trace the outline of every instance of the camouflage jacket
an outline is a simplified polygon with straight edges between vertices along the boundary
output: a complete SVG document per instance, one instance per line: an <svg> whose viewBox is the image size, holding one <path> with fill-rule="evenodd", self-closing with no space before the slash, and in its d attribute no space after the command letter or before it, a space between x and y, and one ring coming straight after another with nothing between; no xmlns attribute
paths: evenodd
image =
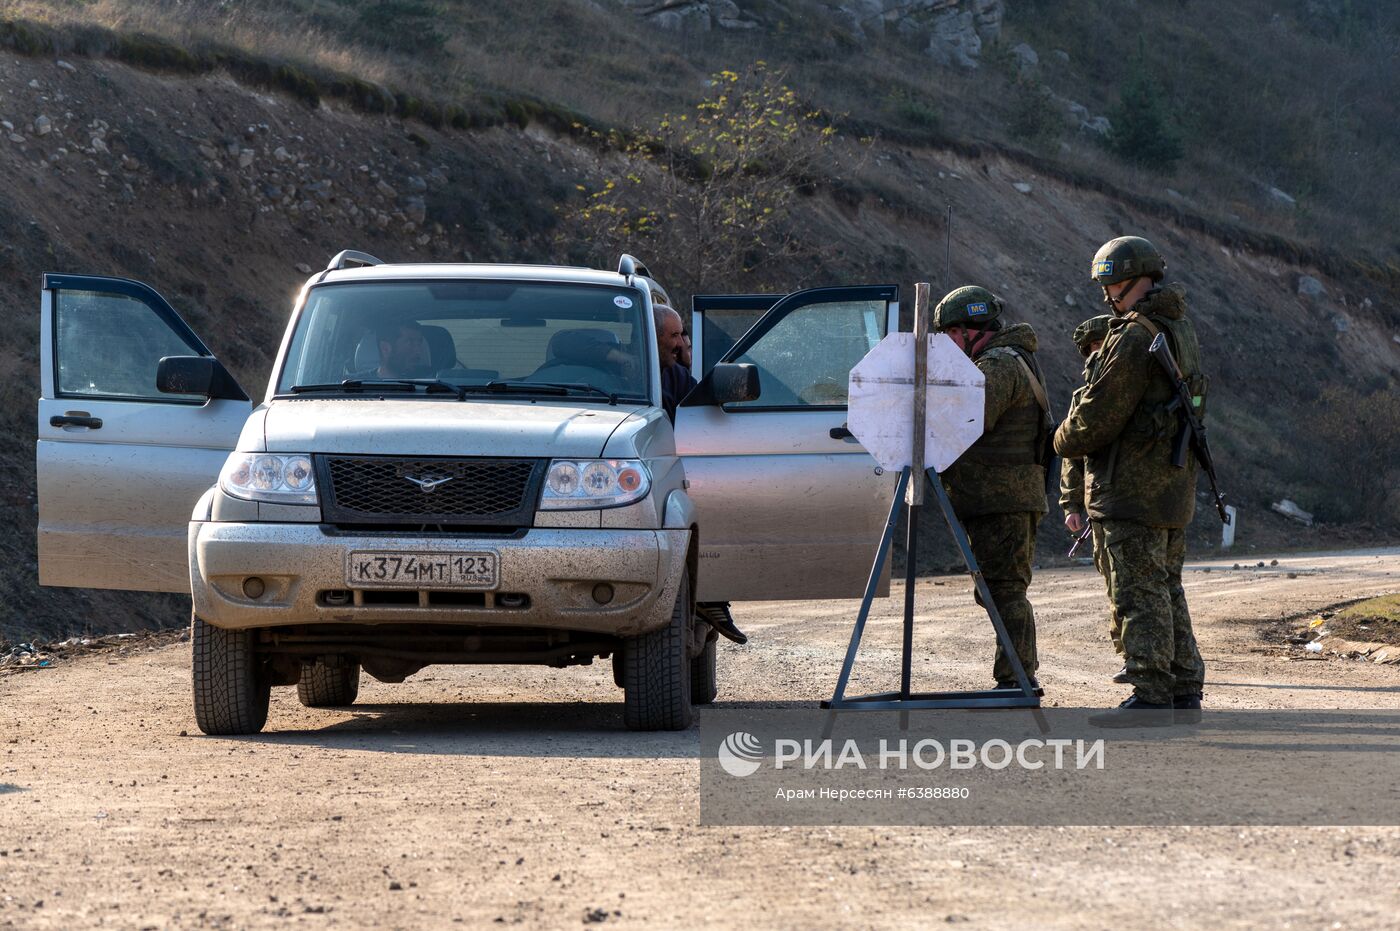
<svg viewBox="0 0 1400 931"><path fill-rule="evenodd" d="M1065 515L1086 513L1084 481L1084 468L1082 459L1061 458L1060 487L1059 504Z"/></svg>
<svg viewBox="0 0 1400 931"><path fill-rule="evenodd" d="M943 473L944 485L960 519L991 514L1027 512L1039 514L1046 513L1045 466L1037 463L1036 428L1043 414L1016 349L1024 353L1028 365L1035 366L1036 334L1028 324L1014 324L996 334L973 359L985 377L984 436Z"/></svg>
<svg viewBox="0 0 1400 931"><path fill-rule="evenodd" d="M1065 515L1086 513L1084 478L1084 462L1082 458L1061 457L1061 462L1059 503ZM1082 392L1082 388L1076 390L1071 402L1071 410Z"/></svg>
<svg viewBox="0 0 1400 931"><path fill-rule="evenodd" d="M1074 513L1082 514L1086 513L1083 458L1061 457L1061 463L1059 504L1066 515ZM1089 381L1098 356L1096 351L1086 358L1083 373L1085 383ZM1070 402L1070 411L1074 409L1086 388L1082 385L1073 392Z"/></svg>
<svg viewBox="0 0 1400 931"><path fill-rule="evenodd" d="M1148 351L1154 334L1148 328L1125 317L1114 321L1086 385L1055 434L1055 451L1066 459L1083 457L1087 512L1091 518L1133 521L1156 527L1180 528L1189 523L1194 513L1197 463L1190 457L1182 470L1171 466L1172 442L1178 427L1177 418L1164 410L1173 395L1172 384ZM1151 291L1134 310L1158 330L1166 332L1188 378L1199 378L1199 350L1194 329L1186 315L1185 290L1178 284Z"/></svg>

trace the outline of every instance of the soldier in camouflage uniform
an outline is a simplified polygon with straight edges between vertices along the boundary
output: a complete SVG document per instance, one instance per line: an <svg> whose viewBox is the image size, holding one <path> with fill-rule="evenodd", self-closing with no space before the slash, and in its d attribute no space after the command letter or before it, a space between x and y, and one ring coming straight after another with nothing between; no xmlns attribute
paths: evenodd
<svg viewBox="0 0 1400 931"><path fill-rule="evenodd" d="M1094 565L1104 578L1108 579L1106 556L1103 547L1101 524L1088 520L1084 489L1084 470L1083 459L1063 458L1061 462L1060 487L1060 502L1067 530L1076 537L1089 525ZM1085 362L1083 373L1086 384L1090 379L1100 349L1109 329L1109 323L1115 318L1110 314L1096 316L1082 322L1073 332L1073 339ZM1110 601L1110 636L1115 652L1122 657L1121 627L1118 616ZM1113 677L1113 682L1128 683L1127 672L1125 664ZM1071 410L1085 390L1082 386L1074 392L1071 401Z"/></svg>
<svg viewBox="0 0 1400 931"><path fill-rule="evenodd" d="M987 289L963 286L947 294L934 309L933 329L947 333L983 372L986 382L983 436L943 473L944 484L957 515L967 533L972 550L1023 667L1039 693L1034 613L1026 593L1031 580L1036 528L1047 509L1045 452L1049 426L1043 377L1035 358L1037 335L1027 323L1002 324L1003 301ZM998 688L1019 688L1007 656L998 643L993 672Z"/></svg>
<svg viewBox="0 0 1400 931"><path fill-rule="evenodd" d="M1175 388L1148 351L1156 334L1164 333L1202 412L1206 387L1195 329L1187 317L1184 290L1180 285L1160 286L1166 263L1152 244L1139 237L1122 237L1102 245L1092 262L1091 275L1102 287L1115 316L1086 388L1055 434L1055 450L1065 458L1084 457L1087 515L1101 526L1108 569L1109 597L1121 621L1127 672L1135 693L1117 708L1089 718L1097 726L1140 726L1172 723L1175 708L1179 719L1199 720L1204 671L1181 582L1185 548L1184 530L1194 514L1197 464L1192 459L1181 469L1171 465L1172 442L1181 425L1167 407Z"/></svg>

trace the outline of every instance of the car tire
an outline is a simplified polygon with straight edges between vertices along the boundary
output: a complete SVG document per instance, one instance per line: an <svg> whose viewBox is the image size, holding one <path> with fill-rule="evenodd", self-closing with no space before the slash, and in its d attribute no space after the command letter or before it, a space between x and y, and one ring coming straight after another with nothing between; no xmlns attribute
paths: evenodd
<svg viewBox="0 0 1400 931"><path fill-rule="evenodd" d="M315 708L351 706L358 695L361 669L359 663L344 657L335 657L330 664L319 657L314 664L303 665L297 685L298 699L303 706Z"/></svg>
<svg viewBox="0 0 1400 931"><path fill-rule="evenodd" d="M691 659L691 696L693 705L710 705L717 699L717 640L712 632L699 655Z"/></svg>
<svg viewBox="0 0 1400 931"><path fill-rule="evenodd" d="M635 730L680 730L688 728L692 721L691 690L691 663L689 652L691 616L689 573L682 572L670 621L666 626L627 640L624 652L624 717L627 728Z"/></svg>
<svg viewBox="0 0 1400 931"><path fill-rule="evenodd" d="M613 652L611 661L613 682L617 688L625 688L625 665L624 656L625 650L620 644Z"/></svg>
<svg viewBox="0 0 1400 931"><path fill-rule="evenodd" d="M196 723L202 732L209 735L236 735L258 733L265 725L269 707L271 681L256 650L256 630L228 630L215 627L193 615L191 633L193 694Z"/></svg>

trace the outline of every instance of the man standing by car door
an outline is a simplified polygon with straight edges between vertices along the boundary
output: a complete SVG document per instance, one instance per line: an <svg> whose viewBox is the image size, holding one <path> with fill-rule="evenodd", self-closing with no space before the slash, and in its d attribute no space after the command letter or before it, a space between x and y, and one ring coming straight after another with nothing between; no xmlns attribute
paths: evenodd
<svg viewBox="0 0 1400 931"><path fill-rule="evenodd" d="M662 407L673 423L678 405L697 384L688 368L689 348L686 341L683 322L678 312L664 304L653 304L654 321L657 338L662 387ZM726 638L740 645L747 643L748 637L737 626L733 619L728 602L697 603L696 610L698 616Z"/></svg>
<svg viewBox="0 0 1400 931"><path fill-rule="evenodd" d="M943 473L944 485L1022 665L1039 693L1039 686L1034 677L1038 666L1034 613L1026 593L1032 577L1036 527L1046 511L1046 449L1050 426L1044 380L1035 357L1038 337L1027 323L1003 325L1003 300L983 287L958 287L943 298L934 310L933 329L948 334L981 370L986 380L983 436ZM999 643L993 669L998 688L1018 688L1008 657Z"/></svg>

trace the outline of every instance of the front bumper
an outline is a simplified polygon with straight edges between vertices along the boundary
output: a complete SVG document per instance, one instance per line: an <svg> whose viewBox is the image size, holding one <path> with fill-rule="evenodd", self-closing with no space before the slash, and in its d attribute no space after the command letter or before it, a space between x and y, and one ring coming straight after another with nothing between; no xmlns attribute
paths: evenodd
<svg viewBox="0 0 1400 931"><path fill-rule="evenodd" d="M315 524L191 522L189 534L189 560L194 611L216 627L242 629L311 624L362 624L423 623L558 629L630 637L669 623L681 573L685 571L689 530L637 530L531 529L516 537L429 536L344 533ZM323 592L348 590L345 574L346 555L353 550L403 551L433 554L484 550L497 553L500 584L475 604L441 604L435 592L420 593L407 604L326 604ZM612 585L615 595L607 605L597 605L592 592L600 581ZM244 580L256 576L265 588L257 599L244 594ZM502 592L527 596L525 607L510 607L496 599Z"/></svg>

